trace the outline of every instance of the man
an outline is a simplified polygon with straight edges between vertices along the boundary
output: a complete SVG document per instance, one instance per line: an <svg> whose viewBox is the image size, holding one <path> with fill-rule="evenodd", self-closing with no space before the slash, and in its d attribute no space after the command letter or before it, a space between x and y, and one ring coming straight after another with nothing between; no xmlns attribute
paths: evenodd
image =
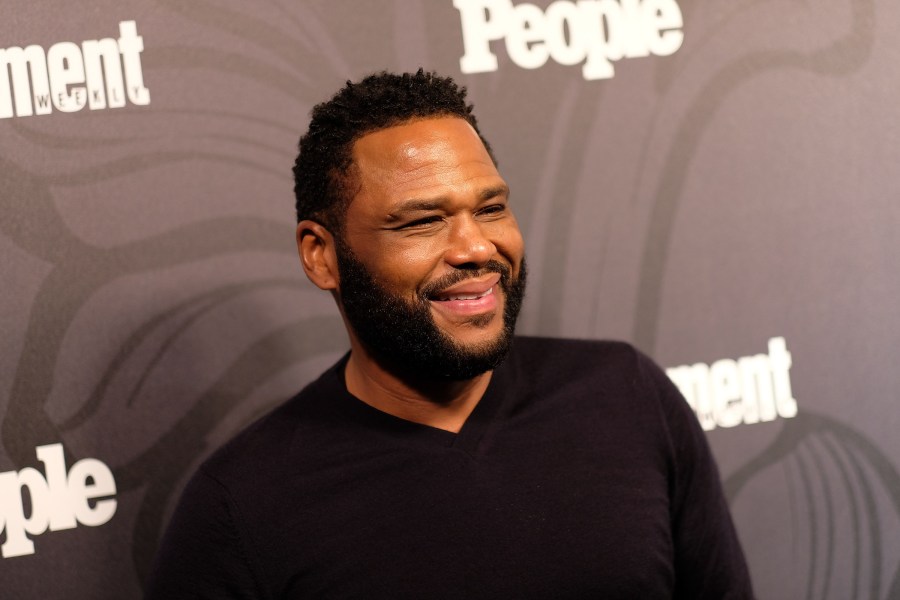
<svg viewBox="0 0 900 600"><path fill-rule="evenodd" d="M649 360L625 344L516 338L512 334L525 286L524 244L511 210L509 193L461 90L451 80L420 71L413 75L378 74L349 85L314 110L295 165L299 255L309 280L334 295L349 333L351 352L290 401L245 431L205 463L188 486L165 537L148 589L149 598L751 598L746 567L703 433L676 389Z"/></svg>

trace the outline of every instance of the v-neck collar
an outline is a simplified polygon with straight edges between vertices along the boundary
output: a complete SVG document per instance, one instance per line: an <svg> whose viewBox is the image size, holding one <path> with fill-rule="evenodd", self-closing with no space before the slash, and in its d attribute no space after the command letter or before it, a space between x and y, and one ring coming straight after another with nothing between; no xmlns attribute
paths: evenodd
<svg viewBox="0 0 900 600"><path fill-rule="evenodd" d="M473 456L477 453L478 447L485 434L494 422L499 409L503 403L504 391L509 387L502 382L508 378L503 364L493 371L490 381L482 397L467 418L459 432L455 433L427 425L407 420L382 411L364 402L347 391L344 374L345 368L350 355L349 352L331 368L329 375L332 384L337 388L342 416L350 419L367 429L389 436L401 443L450 448L461 451Z"/></svg>

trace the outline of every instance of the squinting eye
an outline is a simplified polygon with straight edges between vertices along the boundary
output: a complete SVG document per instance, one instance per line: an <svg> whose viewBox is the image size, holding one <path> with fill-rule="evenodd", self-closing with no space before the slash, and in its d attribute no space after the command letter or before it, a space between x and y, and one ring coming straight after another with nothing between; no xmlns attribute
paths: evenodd
<svg viewBox="0 0 900 600"><path fill-rule="evenodd" d="M506 210L506 206L501 204L491 205L486 207L480 211L483 214L487 214L487 215L500 213Z"/></svg>
<svg viewBox="0 0 900 600"><path fill-rule="evenodd" d="M401 226L402 229L418 228L425 227L432 224L440 221L442 217L436 216L431 216L412 221Z"/></svg>

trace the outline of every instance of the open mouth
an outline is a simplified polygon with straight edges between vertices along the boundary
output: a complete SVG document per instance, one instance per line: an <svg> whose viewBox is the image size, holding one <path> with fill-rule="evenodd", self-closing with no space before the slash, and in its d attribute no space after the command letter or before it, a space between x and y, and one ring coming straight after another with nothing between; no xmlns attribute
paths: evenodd
<svg viewBox="0 0 900 600"><path fill-rule="evenodd" d="M493 272L483 276L458 282L443 289L434 292L429 295L429 300L440 302L467 301L473 301L482 299L493 294L495 286L499 283L501 276L499 273Z"/></svg>
<svg viewBox="0 0 900 600"><path fill-rule="evenodd" d="M464 294L458 293L445 296L439 294L431 299L438 302L477 300L493 294L493 286L483 292L475 294Z"/></svg>
<svg viewBox="0 0 900 600"><path fill-rule="evenodd" d="M491 313L497 309L499 303L498 296L495 292L502 276L498 273L490 273L485 276L460 282L430 295L429 299L434 308L452 320L466 319Z"/></svg>

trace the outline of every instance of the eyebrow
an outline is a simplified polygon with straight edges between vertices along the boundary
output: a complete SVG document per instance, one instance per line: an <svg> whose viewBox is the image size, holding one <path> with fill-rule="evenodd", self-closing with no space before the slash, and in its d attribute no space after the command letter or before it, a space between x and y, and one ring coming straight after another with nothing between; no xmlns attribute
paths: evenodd
<svg viewBox="0 0 900 600"><path fill-rule="evenodd" d="M448 200L445 196L428 199L423 199L415 198L404 201L392 211L388 216L389 220L398 220L402 214L412 212L420 212L438 210L444 207ZM479 191L478 196L479 203L499 196L509 196L509 189L507 185L498 185L485 188Z"/></svg>

